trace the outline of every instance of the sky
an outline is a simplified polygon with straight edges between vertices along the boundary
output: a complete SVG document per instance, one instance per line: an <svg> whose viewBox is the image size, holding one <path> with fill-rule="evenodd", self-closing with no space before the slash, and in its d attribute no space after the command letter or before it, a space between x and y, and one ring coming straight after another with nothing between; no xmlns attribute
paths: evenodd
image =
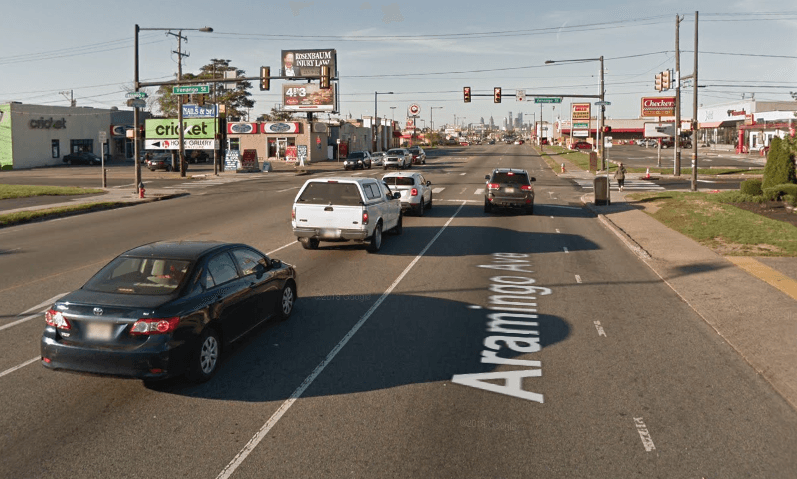
<svg viewBox="0 0 797 479"><path fill-rule="evenodd" d="M569 103L582 101L564 96L561 105L535 105L531 95L598 95L600 63L596 61L545 64L545 60L604 59L607 118L639 118L641 97L674 95L654 90L654 74L675 67L676 17L680 15L681 76L693 74L695 11L698 15L699 105L712 106L754 96L758 100L792 100L790 93L797 90L797 5L793 0L693 1L521 1L485 2L357 0L319 1L212 2L204 0L187 2L142 0L131 2L83 0L76 2L41 0L34 2L15 2L4 5L4 25L0 32L0 104L17 101L27 104L68 106L72 96L78 106L127 109L125 94L134 84L134 27L183 29L184 73L196 73L213 58L227 59L248 76L257 76L262 65L279 70L281 49L335 49L337 53L340 116L358 118L374 115L376 96L378 116L403 120L411 103L421 107L419 126L488 122L491 116L498 125L510 114L524 113L524 121L569 117ZM139 65L141 82L174 80L177 70L177 38L162 31L140 31ZM255 105L249 114L252 119L281 103L282 80L273 80L269 91L251 90ZM682 116L691 119L693 88L682 89ZM493 104L493 87L503 88L503 103ZM473 101L467 105L463 100L463 86L472 87ZM523 89L528 99L520 103L513 95ZM212 33L189 30L212 26Z"/></svg>

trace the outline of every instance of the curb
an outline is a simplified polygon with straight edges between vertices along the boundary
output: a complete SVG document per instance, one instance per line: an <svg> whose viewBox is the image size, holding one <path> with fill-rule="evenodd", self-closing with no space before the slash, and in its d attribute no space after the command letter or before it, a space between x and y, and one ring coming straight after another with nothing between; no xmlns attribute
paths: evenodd
<svg viewBox="0 0 797 479"><path fill-rule="evenodd" d="M604 214L598 211L592 203L587 201L587 194L581 196L582 203L591 211L596 214L598 218L605 227L611 231L635 254L640 258L644 260L650 260L652 257L647 251L621 228Z"/></svg>

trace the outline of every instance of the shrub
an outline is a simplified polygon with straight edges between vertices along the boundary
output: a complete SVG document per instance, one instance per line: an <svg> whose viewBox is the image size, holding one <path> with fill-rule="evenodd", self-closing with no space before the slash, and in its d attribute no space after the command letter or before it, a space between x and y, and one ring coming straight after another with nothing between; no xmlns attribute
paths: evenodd
<svg viewBox="0 0 797 479"><path fill-rule="evenodd" d="M783 196L783 201L787 204L793 207L797 207L797 196L787 194Z"/></svg>
<svg viewBox="0 0 797 479"><path fill-rule="evenodd" d="M781 184L771 187L767 187L763 189L763 197L770 201L777 201L787 195L797 196L797 184L789 183L787 184Z"/></svg>
<svg viewBox="0 0 797 479"><path fill-rule="evenodd" d="M762 179L749 179L742 182L740 186L740 191L741 193L753 196L758 196L763 194L762 185Z"/></svg>
<svg viewBox="0 0 797 479"><path fill-rule="evenodd" d="M763 177L762 187L765 191L767 188L788 183L795 183L795 167L792 154L787 143L776 137L771 142Z"/></svg>
<svg viewBox="0 0 797 479"><path fill-rule="evenodd" d="M763 203L766 199L761 195L752 195L744 193L740 191L724 191L707 197L721 203Z"/></svg>

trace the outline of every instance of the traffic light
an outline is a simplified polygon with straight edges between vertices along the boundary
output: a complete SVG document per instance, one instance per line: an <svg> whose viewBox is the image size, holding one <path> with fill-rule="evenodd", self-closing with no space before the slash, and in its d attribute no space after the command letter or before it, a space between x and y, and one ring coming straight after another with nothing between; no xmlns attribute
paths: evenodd
<svg viewBox="0 0 797 479"><path fill-rule="evenodd" d="M603 132L606 133L611 133L612 129L612 127L610 126L604 126L603 128Z"/></svg>
<svg viewBox="0 0 797 479"><path fill-rule="evenodd" d="M263 66L260 70L260 90L262 91L270 89L270 67Z"/></svg>
<svg viewBox="0 0 797 479"><path fill-rule="evenodd" d="M465 87L463 88L464 96L464 102L466 103L470 103L471 101L471 88L469 87Z"/></svg>
<svg viewBox="0 0 797 479"><path fill-rule="evenodd" d="M667 90L671 88L670 75L670 70L665 70L662 74L662 90Z"/></svg>
<svg viewBox="0 0 797 479"><path fill-rule="evenodd" d="M330 89L330 67L327 65L322 65L320 68L320 89Z"/></svg>
<svg viewBox="0 0 797 479"><path fill-rule="evenodd" d="M660 73L655 75L655 89L658 91L662 91L663 87L662 83L663 75L664 74Z"/></svg>
<svg viewBox="0 0 797 479"><path fill-rule="evenodd" d="M501 103L501 87L495 87L494 90L494 103Z"/></svg>

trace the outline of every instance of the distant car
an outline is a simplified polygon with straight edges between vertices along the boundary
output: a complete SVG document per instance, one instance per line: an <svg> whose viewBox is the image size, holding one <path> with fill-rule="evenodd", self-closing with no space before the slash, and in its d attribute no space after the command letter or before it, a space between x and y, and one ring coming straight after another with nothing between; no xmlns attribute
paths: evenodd
<svg viewBox="0 0 797 479"><path fill-rule="evenodd" d="M484 213L490 213L493 208L500 207L521 209L529 215L533 214L535 193L532 183L537 179L529 176L527 170L519 169L496 168L491 174L484 176L487 181L485 190Z"/></svg>
<svg viewBox="0 0 797 479"><path fill-rule="evenodd" d="M370 152L366 151L356 151L348 154L346 159L344 161L344 170L355 169L370 169L372 166L371 156Z"/></svg>
<svg viewBox="0 0 797 479"><path fill-rule="evenodd" d="M386 152L375 152L371 154L371 165L374 166L382 166L385 158L386 156Z"/></svg>
<svg viewBox="0 0 797 479"><path fill-rule="evenodd" d="M543 145L548 145L549 143L548 139L546 138L541 138L540 140L540 144Z"/></svg>
<svg viewBox="0 0 797 479"><path fill-rule="evenodd" d="M470 144L471 143L467 140L460 140L459 143L460 146L469 146Z"/></svg>
<svg viewBox="0 0 797 479"><path fill-rule="evenodd" d="M165 152L150 154L150 159L146 161L146 167L153 171L161 169L168 172L172 170L172 160L171 153Z"/></svg>
<svg viewBox="0 0 797 479"><path fill-rule="evenodd" d="M412 164L425 164L426 154L424 150L419 146L415 146L408 149L412 155Z"/></svg>
<svg viewBox="0 0 797 479"><path fill-rule="evenodd" d="M384 175L382 181L388 185L391 191L400 193L402 211L411 210L418 216L423 216L425 210L432 208L433 202L431 186L431 181L426 180L420 172L395 172Z"/></svg>
<svg viewBox="0 0 797 479"><path fill-rule="evenodd" d="M497 142L493 139L490 139L488 142L489 145L495 145L496 143Z"/></svg>
<svg viewBox="0 0 797 479"><path fill-rule="evenodd" d="M75 164L98 165L102 165L102 158L91 152L83 151L79 152L68 154L63 157L63 162L71 165Z"/></svg>
<svg viewBox="0 0 797 479"><path fill-rule="evenodd" d="M591 151L593 149L593 145L591 143L584 141L577 141L571 145L570 149L577 150L587 150Z"/></svg>
<svg viewBox="0 0 797 479"><path fill-rule="evenodd" d="M514 142L515 145L522 145L524 144L524 140L520 139L519 139ZM543 144L547 144L547 140L545 140Z"/></svg>
<svg viewBox="0 0 797 479"><path fill-rule="evenodd" d="M643 140L638 140L637 143L639 146L650 147L656 147L658 143L655 139L641 139Z"/></svg>
<svg viewBox="0 0 797 479"><path fill-rule="evenodd" d="M402 148L394 148L387 151L386 156L383 162L383 168L393 167L400 169L410 168L412 165L412 156L408 149Z"/></svg>
<svg viewBox="0 0 797 479"><path fill-rule="evenodd" d="M296 273L294 267L272 258L245 244L204 241L175 241L146 244L124 252L102 268L80 288L57 300L45 314L45 328L40 341L41 363L45 368L100 375L154 380L185 374L194 382L208 381L218 369L220 355L229 344L241 338L261 323L271 319L285 320L291 315L297 296Z"/></svg>

